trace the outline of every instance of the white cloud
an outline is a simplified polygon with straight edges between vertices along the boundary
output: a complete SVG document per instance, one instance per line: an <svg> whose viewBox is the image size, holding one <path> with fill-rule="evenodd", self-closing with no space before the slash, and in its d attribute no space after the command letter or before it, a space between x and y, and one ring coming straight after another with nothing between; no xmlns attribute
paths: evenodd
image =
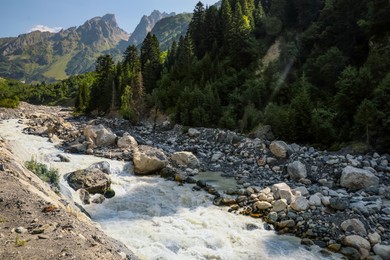
<svg viewBox="0 0 390 260"><path fill-rule="evenodd" d="M29 30L29 32L38 31L45 32L45 31L54 33L58 32L62 29L64 28L60 27L51 27L43 25L37 25L35 26Z"/></svg>

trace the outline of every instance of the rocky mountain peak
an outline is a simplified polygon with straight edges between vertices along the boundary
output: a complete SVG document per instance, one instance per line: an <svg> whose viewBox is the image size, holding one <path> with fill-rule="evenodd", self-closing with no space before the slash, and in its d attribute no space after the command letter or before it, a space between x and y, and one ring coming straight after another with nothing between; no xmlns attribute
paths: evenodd
<svg viewBox="0 0 390 260"><path fill-rule="evenodd" d="M169 14L165 12L161 13L160 11L156 10L155 10L148 16L144 15L132 34L128 42L129 42L130 45L137 45L141 44L145 37L146 37L147 33L151 31L157 22L164 18L172 16L176 15L175 14L174 12L169 13Z"/></svg>
<svg viewBox="0 0 390 260"><path fill-rule="evenodd" d="M102 17L96 17L89 20L84 23L84 24L77 28L77 32L81 35L81 42L88 44L95 43L101 41L105 38L107 39L111 39L115 42L118 42L122 40L126 40L129 38L129 34L119 27L116 21L115 14L107 14Z"/></svg>

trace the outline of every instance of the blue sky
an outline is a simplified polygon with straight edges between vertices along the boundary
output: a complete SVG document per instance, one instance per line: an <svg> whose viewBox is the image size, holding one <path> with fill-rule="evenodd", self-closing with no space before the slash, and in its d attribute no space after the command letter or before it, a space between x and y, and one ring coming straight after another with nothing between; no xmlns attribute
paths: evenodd
<svg viewBox="0 0 390 260"><path fill-rule="evenodd" d="M97 16L102 16L108 13L114 13L118 23L121 28L128 32L132 32L143 15L148 15L154 10L179 13L184 12L192 12L196 4L200 0L143 0L139 1L135 0L0 0L0 37L18 36L19 34L26 33L30 31L38 26L52 28L67 28L81 25L87 20ZM201 0L204 5L213 5L218 0Z"/></svg>

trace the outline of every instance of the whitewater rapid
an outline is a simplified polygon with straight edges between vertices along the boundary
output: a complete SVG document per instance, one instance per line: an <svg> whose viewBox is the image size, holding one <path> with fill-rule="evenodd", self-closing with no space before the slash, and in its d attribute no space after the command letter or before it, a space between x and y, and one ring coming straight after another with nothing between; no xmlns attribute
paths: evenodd
<svg viewBox="0 0 390 260"><path fill-rule="evenodd" d="M142 259L180 260L193 259L245 259L258 260L267 259L278 260L297 259L301 260L308 259L339 259L338 255L333 255L329 258L324 258L319 252L319 247L306 248L300 245L300 239L290 236L279 236L272 232L265 230L262 222L258 219L228 213L226 208L213 206L210 195L202 191L193 192L191 184L180 186L174 182L167 181L156 176L146 177L137 177L132 174L131 164L123 162L104 159L88 155L65 154L70 158L70 163L54 161L58 154L64 154L45 138L23 134L21 130L25 127L16 120L8 120L0 122L0 136L10 142L12 151L24 162L33 158L54 168L58 169L61 175L80 169L86 168L93 163L103 161L109 162L115 173L111 175L112 181L112 186L116 193L115 197L100 204L85 205L85 208L97 224L110 236L122 242L138 256ZM67 197L79 202L75 193L62 178L61 185L61 192Z"/></svg>

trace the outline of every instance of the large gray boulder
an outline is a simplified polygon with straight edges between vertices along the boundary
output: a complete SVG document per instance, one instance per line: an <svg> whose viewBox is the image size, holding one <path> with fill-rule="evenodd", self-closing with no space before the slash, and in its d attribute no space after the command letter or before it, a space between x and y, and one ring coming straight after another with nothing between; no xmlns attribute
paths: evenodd
<svg viewBox="0 0 390 260"><path fill-rule="evenodd" d="M87 168L90 169L98 169L107 174L112 174L111 167L110 163L106 161L102 161L100 162L94 163Z"/></svg>
<svg viewBox="0 0 390 260"><path fill-rule="evenodd" d="M168 165L168 161L166 156L162 150L157 148L142 145L133 151L133 156L134 170L135 174L142 175L152 174L162 169Z"/></svg>
<svg viewBox="0 0 390 260"><path fill-rule="evenodd" d="M296 211L303 211L308 209L310 205L308 200L304 197L297 197L290 205L292 209L294 209Z"/></svg>
<svg viewBox="0 0 390 260"><path fill-rule="evenodd" d="M373 187L378 187L379 185L379 178L377 177L372 173L368 170L357 168L350 166L348 166L343 169L342 174L340 180L340 184L341 186L351 190L355 190L364 189L372 186Z"/></svg>
<svg viewBox="0 0 390 260"><path fill-rule="evenodd" d="M103 194L110 188L111 182L110 177L105 173L99 169L95 168L90 168L88 169L80 170L70 173L67 179L67 181L70 187L77 191L82 188L92 194L98 193Z"/></svg>
<svg viewBox="0 0 390 260"><path fill-rule="evenodd" d="M373 252L374 250L375 254L380 256L384 260L390 260L390 246L388 245L377 244L373 247Z"/></svg>
<svg viewBox="0 0 390 260"><path fill-rule="evenodd" d="M198 129L193 128L189 128L188 131L188 135L191 137L197 137L201 134L200 131L196 130Z"/></svg>
<svg viewBox="0 0 390 260"><path fill-rule="evenodd" d="M346 236L343 241L343 245L348 246L350 246L358 250L363 249L370 251L371 247L370 242L364 238L360 236L356 235L348 235L350 236Z"/></svg>
<svg viewBox="0 0 390 260"><path fill-rule="evenodd" d="M341 223L341 227L343 231L348 232L354 232L358 235L363 236L367 236L367 232L363 223L358 219L348 219Z"/></svg>
<svg viewBox="0 0 390 260"><path fill-rule="evenodd" d="M291 149L285 142L281 141L274 141L270 144L269 148L272 154L279 158L287 158L291 152Z"/></svg>
<svg viewBox="0 0 390 260"><path fill-rule="evenodd" d="M307 170L305 164L304 164L299 161L295 161L289 164L288 163L287 170L289 175L291 179L298 181L299 180L307 177Z"/></svg>
<svg viewBox="0 0 390 260"><path fill-rule="evenodd" d="M171 159L177 164L181 166L185 166L194 169L194 168L198 168L200 167L200 163L198 159L193 153L184 151L180 151L182 152L176 152L172 154Z"/></svg>
<svg viewBox="0 0 390 260"><path fill-rule="evenodd" d="M94 146L99 146L97 147L106 146L111 146L115 144L116 136L111 130L106 128L102 125L98 125L88 125L88 126L84 128L84 135L87 141L88 141L92 142Z"/></svg>
<svg viewBox="0 0 390 260"><path fill-rule="evenodd" d="M292 193L291 188L285 183L277 183L279 184L274 184L272 187L272 191L275 199L285 199L289 204L293 200L294 196Z"/></svg>

